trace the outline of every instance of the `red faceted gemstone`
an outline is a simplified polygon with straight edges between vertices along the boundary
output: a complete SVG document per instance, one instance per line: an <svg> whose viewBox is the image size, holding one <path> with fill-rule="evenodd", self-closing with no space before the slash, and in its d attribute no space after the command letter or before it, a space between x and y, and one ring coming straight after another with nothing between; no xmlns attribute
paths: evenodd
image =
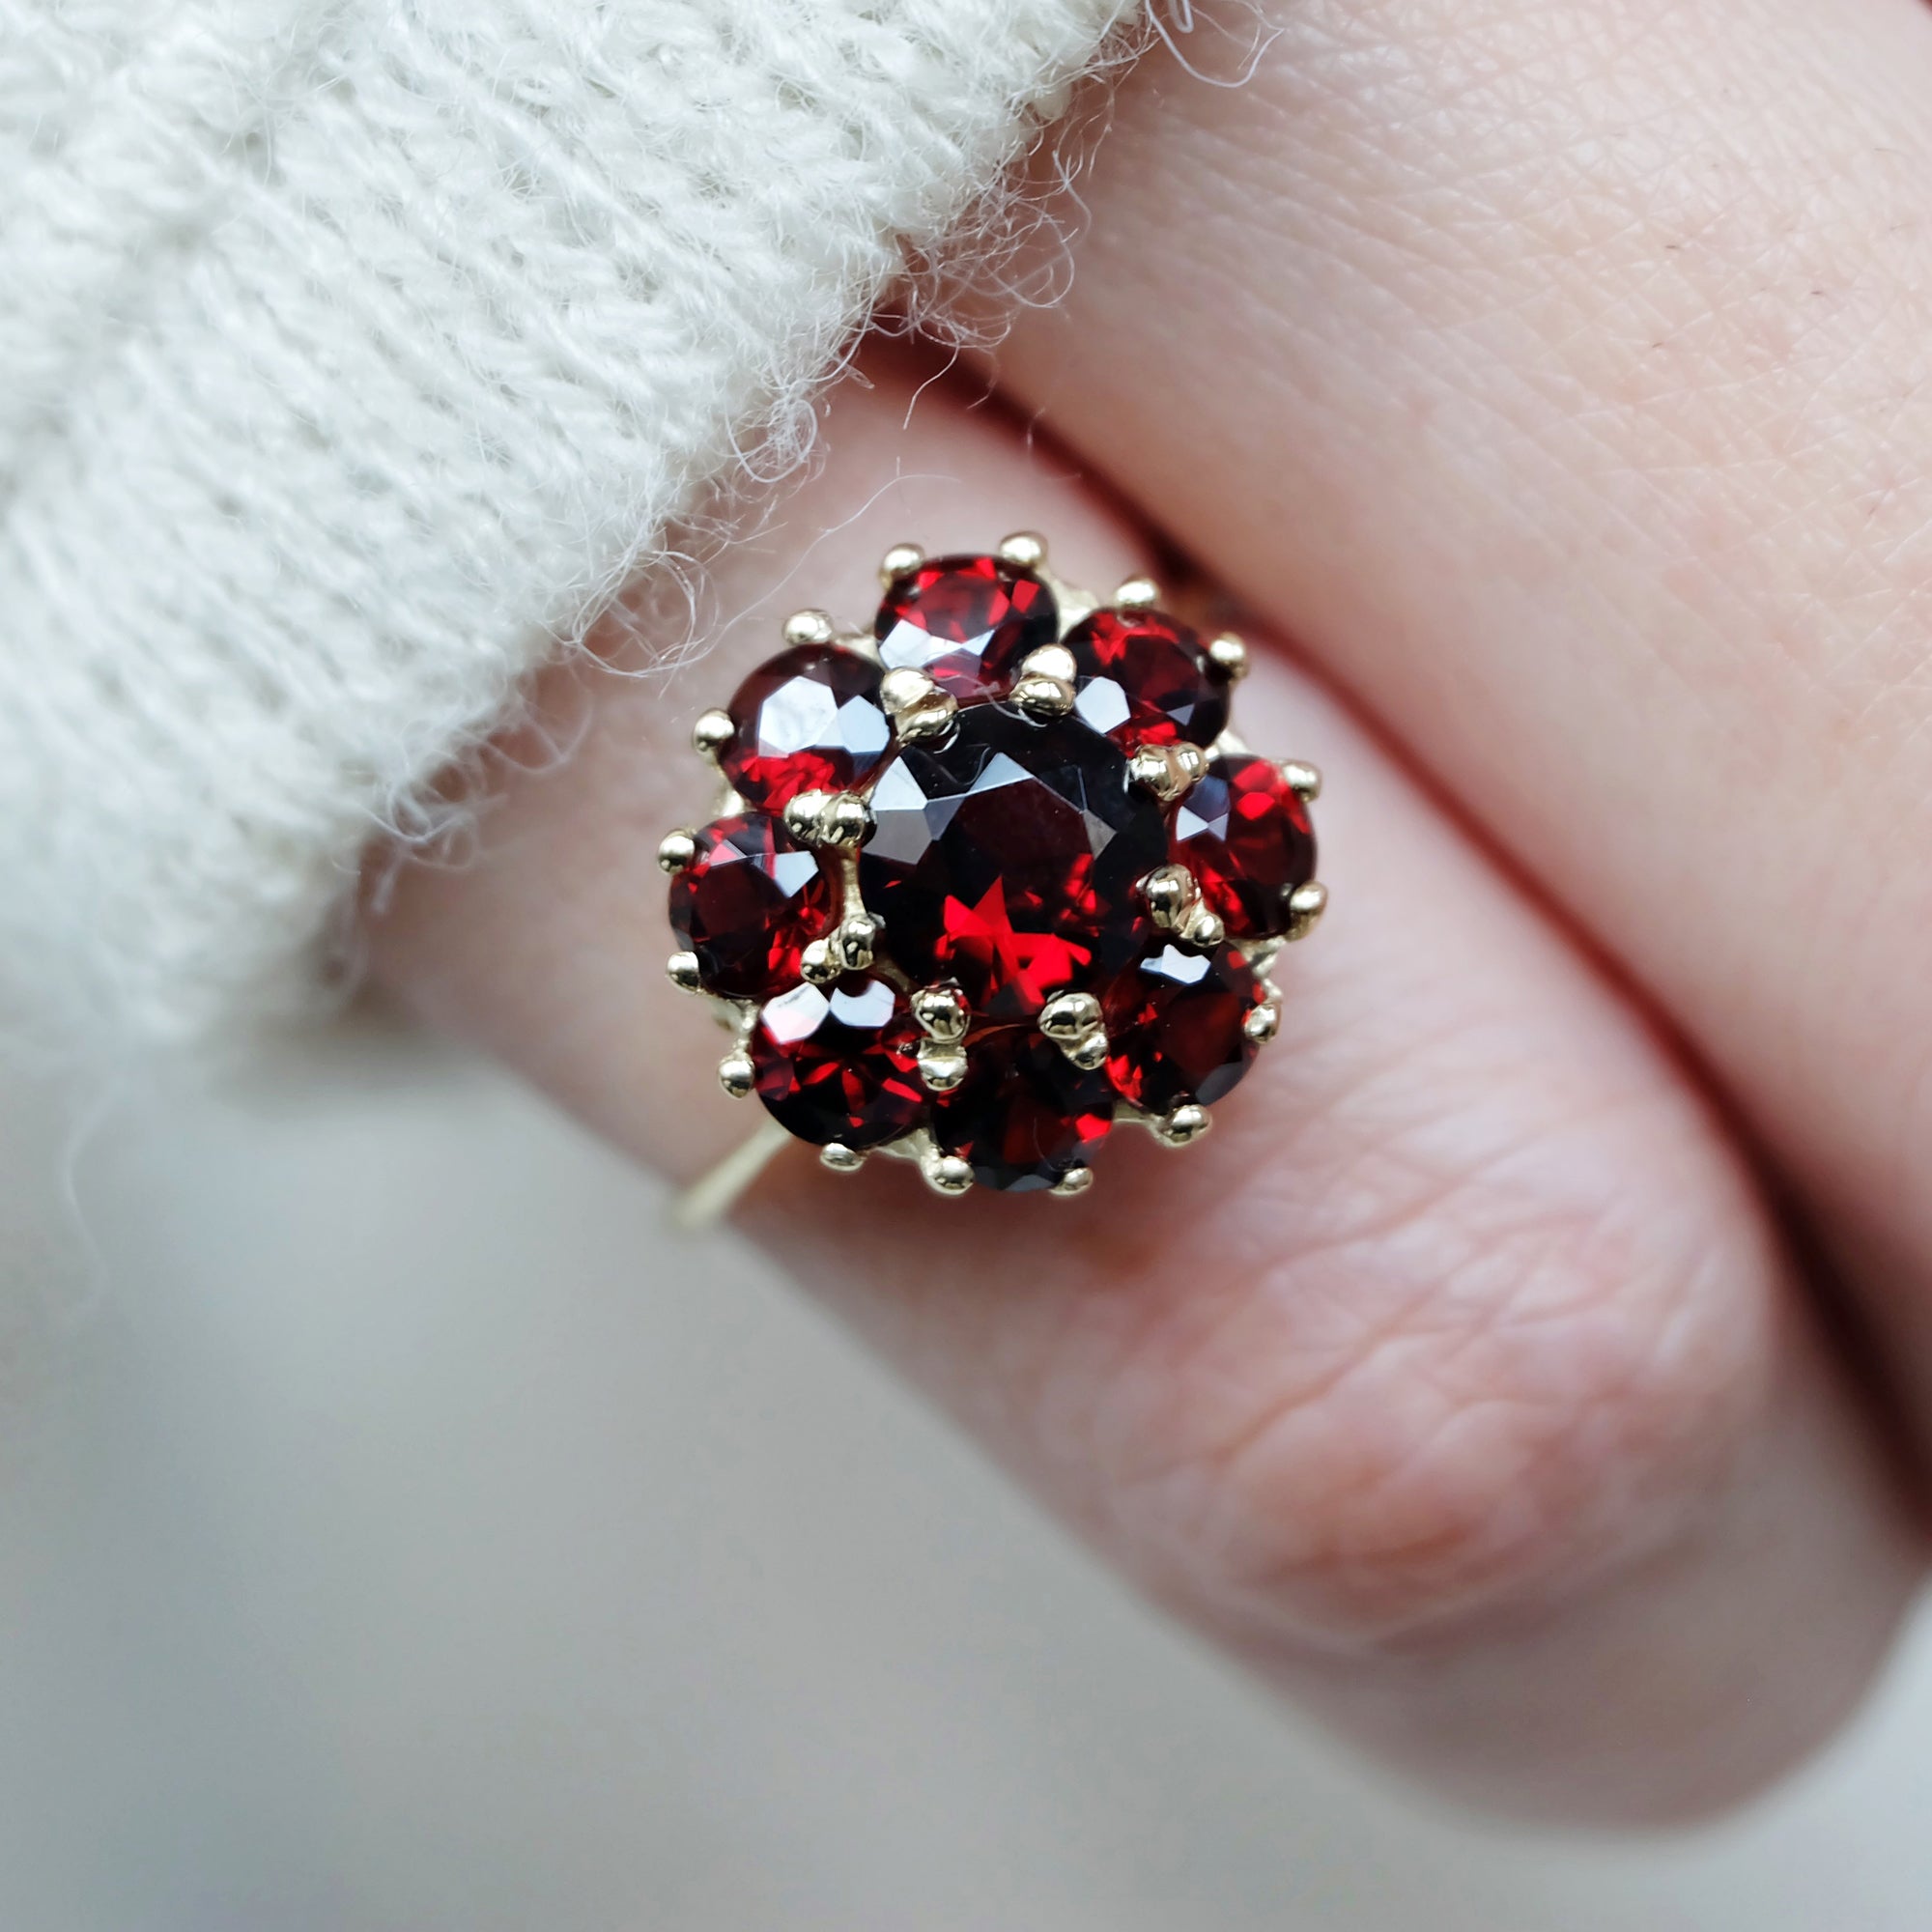
<svg viewBox="0 0 1932 1932"><path fill-rule="evenodd" d="M918 1071L918 1033L910 1019L905 998L882 980L850 975L827 989L807 982L768 1002L761 1010L750 1045L757 1094L771 1114L793 1135L818 1146L838 1142L857 1151L899 1138L920 1122L928 1099Z"/></svg>
<svg viewBox="0 0 1932 1932"><path fill-rule="evenodd" d="M1144 931L1134 883L1165 860L1166 833L1157 805L1130 783L1121 749L1072 718L1042 724L996 703L962 709L952 735L937 746L908 745L881 775L871 796L873 826L859 859L860 887L867 909L883 920L895 962L916 981L955 980L979 1017L997 1021L1029 1018L1058 990L1115 971L1135 953Z"/></svg>
<svg viewBox="0 0 1932 1932"><path fill-rule="evenodd" d="M1077 667L1075 712L1089 725L1129 749L1142 744L1160 746L1185 741L1206 749L1223 732L1229 720L1228 686L1190 628L1162 613L1102 610L1074 626L1064 640Z"/></svg>
<svg viewBox="0 0 1932 1932"><path fill-rule="evenodd" d="M974 1038L968 1045L969 1074L958 1089L935 1099L931 1125L935 1143L944 1151L967 1159L980 1185L1001 1190L1027 1191L1050 1187L1072 1167L1085 1165L1092 1151L1110 1131L1115 1101L1105 1070L1084 1071L1073 1065L1056 1046L1036 1032L1011 1028Z"/></svg>
<svg viewBox="0 0 1932 1932"><path fill-rule="evenodd" d="M1170 943L1151 952L1111 986L1104 1004L1110 1049L1107 1071L1121 1096L1149 1114L1163 1115L1186 1101L1212 1102L1233 1089L1244 1076L1258 1050L1243 1029L1246 1017L1262 996L1254 975L1239 953L1227 946L1203 954Z"/></svg>
<svg viewBox="0 0 1932 1932"><path fill-rule="evenodd" d="M891 724L879 698L880 669L865 656L834 645L808 644L787 648L746 678L727 708L736 732L720 760L731 786L753 805L775 810L807 790L841 791L866 781L887 753L892 738Z"/></svg>
<svg viewBox="0 0 1932 1932"><path fill-rule="evenodd" d="M956 555L932 560L895 580L877 611L875 632L886 669L909 667L923 671L961 701L982 697L1001 688L1031 649L1056 640L1058 621L1054 597L1037 575L990 555Z"/></svg>
<svg viewBox="0 0 1932 1932"><path fill-rule="evenodd" d="M1223 920L1230 938L1260 938L1280 935L1289 923L1288 895L1315 876L1316 845L1305 804L1275 766L1261 758L1242 755L1218 757L1174 810L1171 857L1193 871L1206 904Z"/></svg>
<svg viewBox="0 0 1932 1932"><path fill-rule="evenodd" d="M708 991L734 998L762 999L798 978L802 949L836 923L839 895L814 853L796 842L778 820L757 811L720 818L697 835L696 862L673 878L669 891L669 919L680 944L696 956L700 982Z"/></svg>

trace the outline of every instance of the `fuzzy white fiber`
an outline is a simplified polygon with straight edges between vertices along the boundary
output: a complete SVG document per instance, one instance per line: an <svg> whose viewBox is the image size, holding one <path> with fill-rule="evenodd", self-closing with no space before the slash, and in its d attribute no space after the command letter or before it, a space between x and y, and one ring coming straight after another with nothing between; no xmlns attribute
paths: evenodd
<svg viewBox="0 0 1932 1932"><path fill-rule="evenodd" d="M526 671L575 639L665 532L754 445L796 439L814 384L911 256L932 249L1050 116L1133 0L0 0L0 952L44 1020L116 1038L197 1041L298 1004L370 837L415 823L438 772L504 717Z"/></svg>

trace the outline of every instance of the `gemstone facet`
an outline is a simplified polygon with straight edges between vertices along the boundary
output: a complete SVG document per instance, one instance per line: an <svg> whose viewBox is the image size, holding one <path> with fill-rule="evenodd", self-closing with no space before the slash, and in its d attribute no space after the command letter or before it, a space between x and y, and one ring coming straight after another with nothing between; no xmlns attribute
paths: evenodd
<svg viewBox="0 0 1932 1932"><path fill-rule="evenodd" d="M1122 752L1075 719L1039 724L1003 706L987 703L961 711L952 736L937 746L908 746L881 775L871 796L873 830L858 860L865 905L882 920L895 964L920 983L954 980L979 1018L999 1022L1030 1017L1056 990L1115 971L1132 955L1145 925L1133 886L1165 856L1166 831L1157 804L1130 784Z"/></svg>
<svg viewBox="0 0 1932 1932"><path fill-rule="evenodd" d="M940 1150L966 1159L979 1184L1007 1192L1052 1188L1072 1167L1085 1165L1087 1156L1111 1129L1114 1098L1105 1070L1082 1071L1038 1033L1011 1027L976 1038L968 1048L969 1070L963 1085L935 1102L931 1131Z"/></svg>
<svg viewBox="0 0 1932 1932"><path fill-rule="evenodd" d="M1291 921L1286 895L1315 876L1316 848L1305 804L1277 767L1257 756L1218 756L1174 810L1171 857L1193 872L1208 907L1221 918L1230 939L1259 939L1282 935Z"/></svg>
<svg viewBox="0 0 1932 1932"><path fill-rule="evenodd" d="M1225 945L1208 954L1168 944L1153 951L1113 983L1106 1002L1109 1076L1120 1096L1148 1113L1162 1117L1185 1102L1210 1103L1231 1091L1243 1078L1259 1048L1244 1025L1262 996L1256 978L1240 954Z"/></svg>
<svg viewBox="0 0 1932 1932"><path fill-rule="evenodd" d="M672 878L669 890L669 921L681 945L696 956L699 984L707 991L733 998L761 999L797 979L802 949L836 923L838 894L814 854L794 840L778 820L758 811L717 819L696 836L694 861Z"/></svg>
<svg viewBox="0 0 1932 1932"><path fill-rule="evenodd" d="M827 988L805 983L766 1003L759 1013L750 1046L757 1094L771 1114L794 1135L818 1146L838 1143L857 1151L900 1137L919 1123L927 1103L917 1065L918 1037L903 998L885 980L853 975Z"/></svg>
<svg viewBox="0 0 1932 1932"><path fill-rule="evenodd" d="M845 791L868 779L891 749L892 727L879 695L881 668L861 654L831 644L802 644L784 650L754 671L742 683L727 711L735 731L719 763L733 788L753 805L776 810L804 791Z"/></svg>
<svg viewBox="0 0 1932 1932"><path fill-rule="evenodd" d="M1031 571L990 555L954 555L929 561L895 580L878 610L874 628L884 668L920 669L961 701L986 696L1003 688L1029 651L1056 640L1058 624L1054 598L1044 582Z"/></svg>
<svg viewBox="0 0 1932 1932"><path fill-rule="evenodd" d="M1127 749L1142 744L1162 746L1183 741L1207 749L1227 726L1229 716L1228 685L1190 628L1160 612L1101 610L1075 626L1064 640L1077 667L1075 716Z"/></svg>

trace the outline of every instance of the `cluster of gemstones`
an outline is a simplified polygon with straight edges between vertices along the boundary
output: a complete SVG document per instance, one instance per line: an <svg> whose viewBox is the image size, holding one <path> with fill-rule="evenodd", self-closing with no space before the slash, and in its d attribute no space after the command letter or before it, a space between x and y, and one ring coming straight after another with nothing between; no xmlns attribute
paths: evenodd
<svg viewBox="0 0 1932 1932"><path fill-rule="evenodd" d="M1325 904L1307 810L1320 785L1313 767L1252 756L1229 729L1231 689L1247 666L1238 638L1204 639L1161 610L1151 582L1130 580L1105 607L1053 578L1039 538L1019 534L991 554L927 558L911 545L889 552L879 573L885 594L869 633L841 633L823 611L801 611L785 624L785 648L744 681L728 708L699 718L694 739L727 786L720 817L664 839L677 985L713 997L737 1038L719 1072L728 1094L756 1094L778 1122L845 1171L878 1149L915 1155L935 1189L1085 1190L1091 1157L1118 1120L1139 1121L1169 1146L1192 1142L1280 1024L1279 993L1265 976L1278 946L1311 930Z"/></svg>

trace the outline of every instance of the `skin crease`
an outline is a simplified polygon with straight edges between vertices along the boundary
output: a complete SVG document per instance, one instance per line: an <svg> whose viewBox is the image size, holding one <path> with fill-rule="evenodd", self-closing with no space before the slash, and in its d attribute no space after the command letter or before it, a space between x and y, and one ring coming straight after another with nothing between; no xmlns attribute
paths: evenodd
<svg viewBox="0 0 1932 1932"><path fill-rule="evenodd" d="M1130 80L1082 195L1086 232L1065 303L1023 318L998 358L1000 380L1235 589L1292 614L1299 646L1373 712L1670 1016L1782 1170L1857 1298L1919 1441L1932 1440L1932 1011L1926 989L1932 844L1932 13L1917 0L1630 0L1612 7L1534 0L1298 0L1249 86L1208 91L1151 63Z"/></svg>
<svg viewBox="0 0 1932 1932"><path fill-rule="evenodd" d="M739 1212L745 1226L1146 1591L1341 1729L1473 1804L1594 1821L1679 1819L1734 1801L1806 1752L1857 1700L1918 1580L1919 1539L1743 1161L1649 1026L1345 710L1267 649L1236 704L1251 738L1326 768L1319 824L1337 904L1315 940L1285 954L1286 1028L1198 1151L1176 1155L1123 1130L1084 1199L933 1199L898 1162L838 1180L798 1149L777 1161ZM656 838L702 811L708 780L684 747L691 720L773 648L781 612L811 600L862 616L887 544L982 545L1012 526L1047 528L1068 576L1108 586L1145 560L1133 538L1044 443L887 363L835 399L823 472L717 566L718 608L740 612L698 665L672 677L569 670L550 681L532 744L570 743L562 763L507 773L467 864L412 867L377 895L373 970L422 1016L497 1051L635 1155L688 1178L759 1118L722 1099L711 1074L724 1039L656 969L668 947ZM653 627L640 618L616 657L648 657Z"/></svg>

